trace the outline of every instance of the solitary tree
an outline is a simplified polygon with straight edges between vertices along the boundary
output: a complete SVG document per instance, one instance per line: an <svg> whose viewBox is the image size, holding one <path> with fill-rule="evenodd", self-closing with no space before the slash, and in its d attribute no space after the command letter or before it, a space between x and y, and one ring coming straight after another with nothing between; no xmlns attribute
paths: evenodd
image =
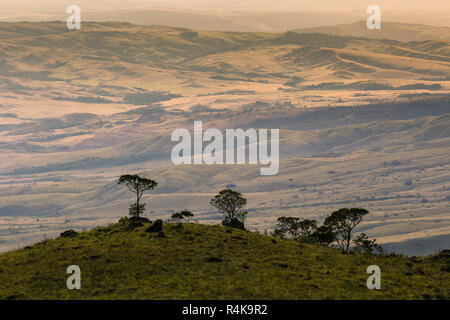
<svg viewBox="0 0 450 320"><path fill-rule="evenodd" d="M180 212L176 212L171 215L171 220L177 222L175 223L180 223L183 218L182 214Z"/></svg>
<svg viewBox="0 0 450 320"><path fill-rule="evenodd" d="M118 184L125 184L129 189L131 191L136 194L136 203L130 206L129 214L132 216L139 217L140 213L141 215L145 209L145 204L140 204L140 200L142 196L145 191L154 189L158 184L156 181L138 176L139 175L122 175L119 179Z"/></svg>
<svg viewBox="0 0 450 320"><path fill-rule="evenodd" d="M189 221L190 223L190 219L195 215L189 211L185 210L184 210L180 212L176 212L171 215L171 220L172 220L178 223L182 222L182 220L186 219L188 223Z"/></svg>
<svg viewBox="0 0 450 320"><path fill-rule="evenodd" d="M340 248L348 251L349 249L352 238L352 232L361 221L363 217L369 213L366 209L358 208L343 208L334 212L324 220L324 226L330 227L335 234L337 243Z"/></svg>
<svg viewBox="0 0 450 320"><path fill-rule="evenodd" d="M194 214L191 212L187 210L184 210L180 212L180 213L182 217L182 218L187 220L187 222L190 222L191 218L193 218Z"/></svg>
<svg viewBox="0 0 450 320"><path fill-rule="evenodd" d="M234 226L244 229L244 222L245 214L241 211L246 205L247 201L240 192L234 191L230 189L224 189L217 194L212 200L211 198L210 204L217 208L219 212L224 215L223 225Z"/></svg>

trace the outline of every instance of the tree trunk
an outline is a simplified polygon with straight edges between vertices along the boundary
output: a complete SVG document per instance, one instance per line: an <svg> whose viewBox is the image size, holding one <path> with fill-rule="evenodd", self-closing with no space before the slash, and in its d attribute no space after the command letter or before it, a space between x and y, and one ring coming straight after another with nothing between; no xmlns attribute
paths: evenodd
<svg viewBox="0 0 450 320"><path fill-rule="evenodd" d="M347 236L346 251L350 250L349 249L351 238L351 232L348 232Z"/></svg>
<svg viewBox="0 0 450 320"><path fill-rule="evenodd" d="M139 203L140 199L138 195L137 197L136 206L136 215L139 219Z"/></svg>

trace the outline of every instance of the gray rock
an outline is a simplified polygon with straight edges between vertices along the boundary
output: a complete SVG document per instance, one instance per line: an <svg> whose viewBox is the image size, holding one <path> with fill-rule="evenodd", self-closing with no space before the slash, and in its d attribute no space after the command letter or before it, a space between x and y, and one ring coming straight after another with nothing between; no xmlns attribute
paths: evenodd
<svg viewBox="0 0 450 320"><path fill-rule="evenodd" d="M76 231L71 229L72 230L68 230L61 233L60 236L66 238L76 237L79 234Z"/></svg>
<svg viewBox="0 0 450 320"><path fill-rule="evenodd" d="M163 222L162 220L158 219L149 227L144 231L147 232L162 232L162 228Z"/></svg>

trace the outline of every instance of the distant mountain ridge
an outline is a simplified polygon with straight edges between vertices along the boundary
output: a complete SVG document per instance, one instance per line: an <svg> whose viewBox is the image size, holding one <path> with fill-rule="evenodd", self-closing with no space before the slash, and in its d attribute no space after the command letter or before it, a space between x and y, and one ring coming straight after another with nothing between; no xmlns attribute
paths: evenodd
<svg viewBox="0 0 450 320"><path fill-rule="evenodd" d="M371 39L384 39L400 41L414 41L437 40L450 40L450 28L441 26L432 26L420 24L413 24L393 22L382 22L382 29L378 30L369 30L366 25L366 21L362 20L357 22L349 24L341 24L333 26L316 27L297 29L292 31L299 33L322 33L332 35L346 36L359 37Z"/></svg>

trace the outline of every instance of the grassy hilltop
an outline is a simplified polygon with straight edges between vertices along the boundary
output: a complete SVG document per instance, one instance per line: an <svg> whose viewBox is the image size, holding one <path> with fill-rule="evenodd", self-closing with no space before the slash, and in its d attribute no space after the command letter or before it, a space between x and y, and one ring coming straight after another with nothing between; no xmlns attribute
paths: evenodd
<svg viewBox="0 0 450 320"><path fill-rule="evenodd" d="M158 238L155 233L145 233L146 226L128 229L126 222L83 232L72 238L61 237L0 255L0 299L424 299L448 299L450 279L448 268L449 259L444 252L439 255L422 258L407 258L399 256L374 256L362 254L343 254L339 250L299 243L292 240L282 240L251 232L217 226L194 224L164 224L163 228L166 238ZM367 270L368 265L378 265L381 270L381 290L370 290L366 288ZM68 265L78 265L81 269L81 290L67 290L66 285Z"/></svg>

